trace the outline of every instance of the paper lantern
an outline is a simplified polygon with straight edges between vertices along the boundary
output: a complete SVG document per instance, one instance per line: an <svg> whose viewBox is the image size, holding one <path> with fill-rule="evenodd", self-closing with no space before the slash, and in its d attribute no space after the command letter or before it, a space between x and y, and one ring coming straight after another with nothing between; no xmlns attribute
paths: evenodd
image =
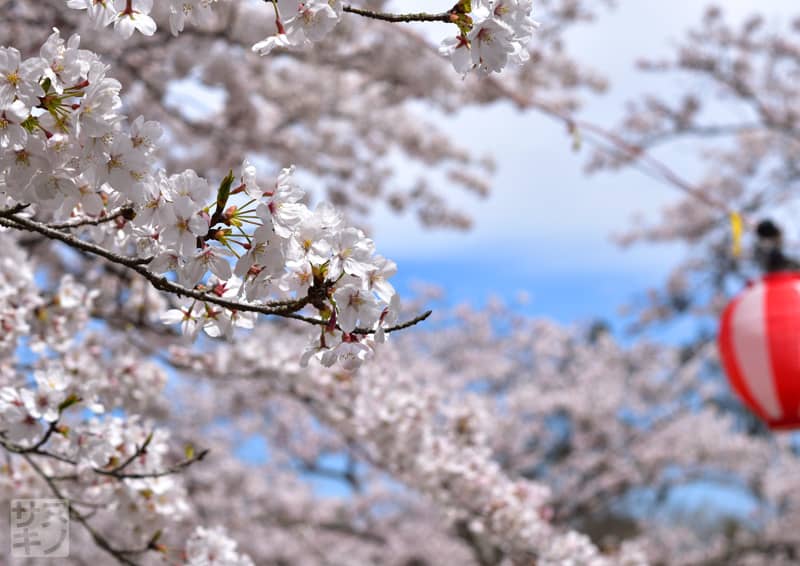
<svg viewBox="0 0 800 566"><path fill-rule="evenodd" d="M749 286L730 303L723 312L718 341L722 364L734 390L748 407L772 429L785 429L800 428L800 272L774 272Z"/></svg>

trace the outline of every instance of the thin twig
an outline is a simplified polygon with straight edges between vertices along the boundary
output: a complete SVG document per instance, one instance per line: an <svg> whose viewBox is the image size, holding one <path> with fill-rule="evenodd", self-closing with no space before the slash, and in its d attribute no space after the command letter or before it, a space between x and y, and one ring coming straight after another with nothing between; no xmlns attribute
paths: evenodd
<svg viewBox="0 0 800 566"><path fill-rule="evenodd" d="M34 470L47 484L53 494L59 499L67 500L69 512L71 517L79 522L87 531L98 546L112 556L120 563L126 566L137 566L137 563L130 559L127 555L133 555L142 554L152 549L148 548L140 550L123 550L113 547L110 542L90 525L85 516L74 509L69 500L60 490L53 480L44 472L29 454L23 454L23 457Z"/></svg>
<svg viewBox="0 0 800 566"><path fill-rule="evenodd" d="M429 310L405 322L385 328L383 332L388 333L405 329L415 325L427 319L432 314L432 310ZM375 333L375 330L361 328L357 328L351 333L362 335Z"/></svg>
<svg viewBox="0 0 800 566"><path fill-rule="evenodd" d="M399 14L380 12L362 9L348 5L344 5L342 9L346 12L373 19L390 22L436 22L453 23L453 15L449 12L438 13L436 14L422 12L418 13L411 13Z"/></svg>
<svg viewBox="0 0 800 566"><path fill-rule="evenodd" d="M225 299L215 295L185 287L147 270L142 264L143 259L121 255L94 244L79 239L72 235L28 218L17 216L13 208L9 210L0 210L0 225L12 228L33 231L62 242L72 247L101 257L116 264L122 265L138 273L144 277L156 288L160 290L229 308L231 310L256 312L269 315L284 315L304 307L308 302L308 297L290 301L270 302L263 305L251 305Z"/></svg>
<svg viewBox="0 0 800 566"><path fill-rule="evenodd" d="M127 473L123 471L139 456L144 453L148 442L146 441L142 447L138 447L132 456L128 458L121 464L111 469L91 468L94 473L101 475L115 478L119 480L128 479L141 479L156 478L175 474L197 462L203 460L210 450L205 449L190 457L162 470L151 472L137 472ZM50 427L39 441L29 447L22 446L9 442L0 435L0 445L9 452L27 457L33 455L49 458L74 466L78 466L78 461L41 448L56 428L56 423L52 423ZM58 480L78 480L78 474L70 474L54 477Z"/></svg>
<svg viewBox="0 0 800 566"><path fill-rule="evenodd" d="M132 219L134 215L134 209L129 206L123 206L111 212L104 216L97 218L77 218L61 223L55 223L47 224L48 227L59 230L75 228L85 226L94 226L113 221L117 218L122 217L128 219Z"/></svg>

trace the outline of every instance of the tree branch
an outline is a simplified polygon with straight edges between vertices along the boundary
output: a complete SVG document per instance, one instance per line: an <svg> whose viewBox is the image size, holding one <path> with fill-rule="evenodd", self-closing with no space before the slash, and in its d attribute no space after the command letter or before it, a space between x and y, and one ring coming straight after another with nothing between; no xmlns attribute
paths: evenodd
<svg viewBox="0 0 800 566"><path fill-rule="evenodd" d="M137 564L127 556L142 554L150 550L150 546L144 549L138 550L125 550L114 548L108 540L90 525L86 517L74 509L68 498L62 493L51 477L44 472L29 454L23 454L23 457L33 469L47 484L53 494L59 499L67 501L70 516L79 522L90 535L98 546L112 556L121 564L128 566L137 566Z"/></svg>
<svg viewBox="0 0 800 566"><path fill-rule="evenodd" d="M121 217L130 220L136 215L132 206L123 206L109 213L105 216L98 218L78 218L63 223L47 224L50 228L62 230L86 226L94 226L109 222Z"/></svg>
<svg viewBox="0 0 800 566"><path fill-rule="evenodd" d="M313 303L315 297L324 290L317 287L311 287L305 297L287 301L274 301L261 304L248 304L223 298L217 295L194 289L190 289L167 279L148 270L143 264L151 262L152 258L143 259L120 255L95 244L85 241L46 224L17 215L29 205L17 205L8 209L0 209L0 225L13 229L31 231L66 244L74 248L103 258L132 270L144 277L158 290L195 299L202 302L214 304L235 311L256 313L294 319L320 326L328 325L328 321L297 314L305 306ZM388 333L408 328L422 322L433 312L429 310L410 320L384 329ZM375 330L367 328L356 328L351 334L365 335L374 334Z"/></svg>
<svg viewBox="0 0 800 566"><path fill-rule="evenodd" d="M446 12L435 14L422 12L418 13L413 13L397 14L373 11L359 8L348 5L344 5L342 11L373 19L395 23L402 22L436 22L453 23L453 16L451 12Z"/></svg>

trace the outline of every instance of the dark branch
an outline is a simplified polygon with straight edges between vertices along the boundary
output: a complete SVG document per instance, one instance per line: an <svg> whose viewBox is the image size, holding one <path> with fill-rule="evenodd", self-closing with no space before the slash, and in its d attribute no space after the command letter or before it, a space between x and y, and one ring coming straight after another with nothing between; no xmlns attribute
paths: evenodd
<svg viewBox="0 0 800 566"><path fill-rule="evenodd" d="M453 17L451 13L447 12L435 14L420 12L422 13L413 13L397 14L373 11L362 9L348 5L343 5L343 11L369 18L384 21L397 23L400 22L436 22L453 23Z"/></svg>
<svg viewBox="0 0 800 566"><path fill-rule="evenodd" d="M190 289L167 279L150 271L143 264L152 260L120 255L43 223L17 215L29 205L17 205L9 209L0 209L0 225L15 229L35 232L54 240L60 241L74 248L103 258L109 261L126 267L139 274L149 281L156 289L166 292L195 299L202 302L214 304L234 311L249 312L295 319L314 325L324 326L328 324L326 320L304 316L296 313L310 303L321 289L311 287L307 296L298 299L286 301L274 301L261 304L249 304L225 299L217 295L194 289ZM426 319L432 312L428 311L410 320L384 329L384 332L392 332L410 327ZM363 335L374 334L376 330L365 328L356 328L352 333Z"/></svg>
<svg viewBox="0 0 800 566"><path fill-rule="evenodd" d="M134 209L129 206L123 206L111 212L104 216L97 218L77 218L67 222L48 224L48 227L59 230L75 228L85 226L94 226L113 221L118 218L122 217L128 220L132 219L135 215Z"/></svg>
<svg viewBox="0 0 800 566"><path fill-rule="evenodd" d="M127 556L142 554L152 549L150 547L140 550L123 550L113 547L110 542L91 525L85 516L76 510L60 490L51 477L47 475L29 454L23 454L23 456L36 473L46 482L51 491L58 499L67 500L70 516L81 524L91 536L98 546L112 556L121 564L128 566L137 566L137 564Z"/></svg>

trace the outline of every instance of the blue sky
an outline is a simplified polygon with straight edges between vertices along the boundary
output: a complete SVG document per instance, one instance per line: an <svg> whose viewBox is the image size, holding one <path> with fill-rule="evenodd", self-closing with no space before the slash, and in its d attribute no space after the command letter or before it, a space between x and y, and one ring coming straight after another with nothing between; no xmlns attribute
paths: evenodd
<svg viewBox="0 0 800 566"><path fill-rule="evenodd" d="M527 312L567 322L587 320L596 317L615 318L619 306L651 286L658 285L686 251L674 246L640 246L623 250L610 241L611 234L627 229L635 212L654 219L662 206L681 195L635 171L586 177L582 171L588 152L574 153L562 126L532 113L521 113L504 104L438 119L446 131L467 142L475 154L491 153L499 164L490 198L483 200L458 192L451 193L471 212L476 224L469 233L422 230L411 217L397 217L384 210L372 222L377 249L398 262L400 271L395 282L402 291L412 279L426 280L443 286L455 300L481 304L491 293L510 298L521 289L532 296ZM612 126L620 115L625 102L639 93L675 88L683 77L657 78L633 71L635 58L667 56L688 27L700 21L705 3L694 0L621 0L617 9L603 14L597 23L579 28L569 35L569 49L577 58L609 78L612 87L606 95L588 101L582 116L602 125ZM791 12L792 0L731 0L724 3L725 12L738 20L758 10L767 16L767 25L783 24ZM662 154L685 178L699 173L686 148L674 148ZM403 10L430 7L427 2L403 0ZM442 29L425 28L435 41Z"/></svg>

